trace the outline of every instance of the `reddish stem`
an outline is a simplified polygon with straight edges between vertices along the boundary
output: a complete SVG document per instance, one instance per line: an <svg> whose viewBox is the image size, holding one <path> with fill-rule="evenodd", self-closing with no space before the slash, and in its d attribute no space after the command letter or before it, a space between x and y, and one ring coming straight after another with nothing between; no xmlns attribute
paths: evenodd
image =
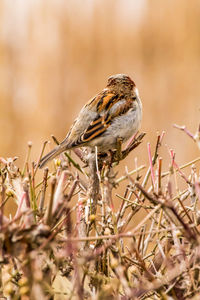
<svg viewBox="0 0 200 300"><path fill-rule="evenodd" d="M150 166L151 176L154 189L155 187L155 174L154 172L152 160L151 149L150 143L147 143L148 155Z"/></svg>

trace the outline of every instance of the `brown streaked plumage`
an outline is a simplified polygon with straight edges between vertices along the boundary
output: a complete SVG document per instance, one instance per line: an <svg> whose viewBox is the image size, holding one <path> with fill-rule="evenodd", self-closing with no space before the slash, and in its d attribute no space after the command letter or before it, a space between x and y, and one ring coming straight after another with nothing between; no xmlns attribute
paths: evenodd
<svg viewBox="0 0 200 300"><path fill-rule="evenodd" d="M73 124L65 139L54 149L41 159L39 166L41 168L51 159L55 157L64 151L76 147L88 146L93 147L97 146L99 151L103 152L116 147L116 142L119 137L121 138L123 142L129 139L132 135L138 131L141 122L142 114L142 106L135 83L131 79L129 76L122 74L118 74L113 76L109 77L106 88L89 101L82 109Z"/></svg>

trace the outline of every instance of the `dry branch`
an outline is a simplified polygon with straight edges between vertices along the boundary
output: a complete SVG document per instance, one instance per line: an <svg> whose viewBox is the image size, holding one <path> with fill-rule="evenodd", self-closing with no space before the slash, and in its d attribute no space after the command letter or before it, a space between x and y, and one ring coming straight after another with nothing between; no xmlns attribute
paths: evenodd
<svg viewBox="0 0 200 300"><path fill-rule="evenodd" d="M200 275L199 268L200 256L199 233L200 216L199 203L200 197L199 158L180 166L176 163L173 150L171 150L169 159L170 169L163 173L163 159L158 156L164 134L158 135L154 155L151 155L152 147L148 144L149 167L137 166L132 170L118 177L114 167L140 144L145 134L142 134L130 142L125 150L121 151L121 146L115 151L104 154L78 149L74 152L81 161L80 165L68 152L57 164L53 171L44 170L42 181L38 181L39 171L35 163L30 164L30 144L24 168L22 172L16 166L15 159L0 159L1 200L0 223L1 228L0 241L0 262L2 267L0 273L0 296L12 299L73 299L189 299L200 293ZM18 207L14 216L5 216L5 206L15 200ZM121 182L126 183L124 193L115 195L114 190ZM183 178L184 186L183 191L178 185L177 177ZM118 209L114 208L116 201L121 201ZM191 167L191 172L186 172L181 169ZM140 220L136 225L135 219Z"/></svg>

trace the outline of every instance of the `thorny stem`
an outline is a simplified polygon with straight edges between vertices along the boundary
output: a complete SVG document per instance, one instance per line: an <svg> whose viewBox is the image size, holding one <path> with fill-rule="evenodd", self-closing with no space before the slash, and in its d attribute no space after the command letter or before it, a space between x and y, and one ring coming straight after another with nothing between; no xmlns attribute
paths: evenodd
<svg viewBox="0 0 200 300"><path fill-rule="evenodd" d="M23 169L22 174L22 176L23 178L26 170L26 166L28 163L30 157L32 146L32 142L28 142L28 149L25 160Z"/></svg>
<svg viewBox="0 0 200 300"><path fill-rule="evenodd" d="M58 295L67 299L97 299L140 299L147 298L149 293L156 294L158 299L166 299L170 297L181 299L198 295L200 288L199 280L200 244L198 227L200 223L199 210L200 189L198 164L192 167L192 173L187 177L184 173L184 189L179 184L179 178L183 177L180 166L175 162L174 153L171 152L172 167L168 174L168 178L163 179L162 167L166 165L162 158L158 158L158 153L164 133L158 136L155 151L152 157L149 150L149 167L143 179L142 167L135 166L135 170L129 172L126 167L124 176L116 180L115 165L119 163L120 157L113 150L113 157L95 153L89 165L91 177L90 182L87 173L78 169L74 159L74 165L67 160L52 174L45 170L43 176L39 212L33 221L34 203L29 201L34 198L37 203L38 196L35 169L30 169L27 161L26 165L29 181L23 179L19 170L15 168L13 161L0 160L1 173L6 179L1 187L1 209L4 205L8 188L12 188L13 198L18 200L17 212L14 217L10 216L10 221L5 215L1 221L0 247L3 251L0 255L1 268L0 280L9 292L10 300L15 296L24 300L29 298L45 300L49 300ZM120 206L112 204L112 188L123 181L125 188ZM136 139L130 143L122 154L123 159L141 140ZM9 265L9 279L6 283L1 280L7 271ZM88 159L85 151L79 150L84 160ZM89 198L94 198L94 208L90 204ZM150 175L153 179L154 190L149 180ZM46 192L47 185L50 185L50 195ZM56 281L61 283L62 289L55 285ZM145 199L149 205L144 204ZM200 159L195 159L193 164ZM42 214L46 211L45 218ZM189 166L191 162L183 166ZM75 197L79 199L78 204ZM77 217L75 222L75 213Z"/></svg>
<svg viewBox="0 0 200 300"><path fill-rule="evenodd" d="M5 180L5 178L2 174L1 178L2 176L2 181L1 186L2 184L1 195L1 200L0 215L0 230L3 226L3 221L4 211L5 195L5 190L6 190L4 182Z"/></svg>
<svg viewBox="0 0 200 300"><path fill-rule="evenodd" d="M50 226L52 219L52 215L53 201L55 189L56 183L56 178L54 177L51 182L51 192L50 201L48 207L46 219L46 224Z"/></svg>
<svg viewBox="0 0 200 300"><path fill-rule="evenodd" d="M34 169L33 176L33 180L37 172L39 165L39 163L42 157L46 146L48 142L49 141L45 141L43 144L42 149L39 156L37 163Z"/></svg>
<svg viewBox="0 0 200 300"><path fill-rule="evenodd" d="M158 152L159 148L161 145L162 140L165 134L164 130L160 136L158 133L157 140L154 155L152 161L152 165L154 166L156 162L158 156ZM124 231L135 214L138 212L139 208L133 206L133 210L130 212L126 218L126 221L125 221L123 226L121 230ZM149 167L142 184L143 188L144 187L146 186L151 172L151 167ZM139 194L138 196L140 199L141 194Z"/></svg>
<svg viewBox="0 0 200 300"><path fill-rule="evenodd" d="M39 206L39 213L42 214L43 214L43 211L45 196L47 186L48 172L48 168L45 168L44 170L43 179L43 183L41 195Z"/></svg>
<svg viewBox="0 0 200 300"><path fill-rule="evenodd" d="M147 144L148 149L148 153L149 161L150 166L151 176L153 187L155 190L155 176L154 172L152 159L151 152L150 143Z"/></svg>
<svg viewBox="0 0 200 300"><path fill-rule="evenodd" d="M96 159L94 155L92 154L89 159L88 162L88 164L90 172L90 181L88 197L90 200L90 214L96 215L97 204L99 192L99 178L97 170Z"/></svg>
<svg viewBox="0 0 200 300"><path fill-rule="evenodd" d="M187 129L185 125L181 126L176 124L173 124L173 127L183 131L184 132L191 138L192 138L194 142L196 141L194 135Z"/></svg>

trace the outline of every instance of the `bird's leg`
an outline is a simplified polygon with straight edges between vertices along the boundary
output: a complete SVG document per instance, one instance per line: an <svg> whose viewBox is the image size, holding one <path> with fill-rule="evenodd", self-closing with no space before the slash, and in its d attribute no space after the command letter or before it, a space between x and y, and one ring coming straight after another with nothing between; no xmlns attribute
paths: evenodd
<svg viewBox="0 0 200 300"><path fill-rule="evenodd" d="M113 156L114 154L112 150L108 150L107 154L108 160L107 161L107 165L111 167L112 165L113 160Z"/></svg>
<svg viewBox="0 0 200 300"><path fill-rule="evenodd" d="M122 159L122 139L123 138L119 137L118 136L116 145L117 147L116 156L116 160L119 161Z"/></svg>

